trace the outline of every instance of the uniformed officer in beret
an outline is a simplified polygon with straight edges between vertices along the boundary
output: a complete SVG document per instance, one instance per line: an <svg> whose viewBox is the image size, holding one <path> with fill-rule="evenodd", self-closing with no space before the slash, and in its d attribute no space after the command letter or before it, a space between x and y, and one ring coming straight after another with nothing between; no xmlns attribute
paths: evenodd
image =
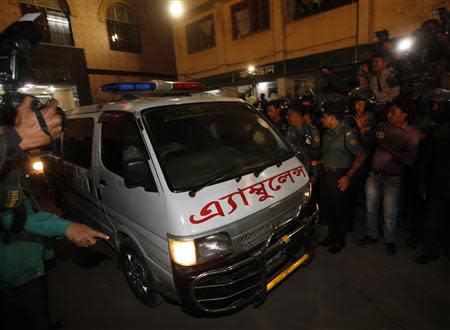
<svg viewBox="0 0 450 330"><path fill-rule="evenodd" d="M346 100L342 97L337 96L323 102L321 109L323 111L322 120L323 125L326 130L323 137L322 146L322 151L323 157L322 161L323 167L321 183L322 183L322 212L324 212L324 218L328 226L328 236L318 244L329 246L329 252L335 254L340 252L345 246L345 237L347 221L349 220L350 200L349 187L352 177L364 161L365 155L357 136L353 133L351 129L343 120L346 114L347 106Z"/></svg>

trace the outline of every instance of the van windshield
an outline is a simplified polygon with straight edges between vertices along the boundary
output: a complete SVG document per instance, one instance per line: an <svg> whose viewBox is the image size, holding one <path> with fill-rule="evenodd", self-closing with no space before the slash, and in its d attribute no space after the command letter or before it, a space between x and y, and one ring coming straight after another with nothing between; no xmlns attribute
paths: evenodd
<svg viewBox="0 0 450 330"><path fill-rule="evenodd" d="M290 158L294 155L292 150L274 130L263 116L244 103L236 102L209 102L205 103L185 104L161 107L144 110L143 115L144 122L170 188L174 191L185 191L238 177L253 172L257 173L268 167L282 162Z"/></svg>

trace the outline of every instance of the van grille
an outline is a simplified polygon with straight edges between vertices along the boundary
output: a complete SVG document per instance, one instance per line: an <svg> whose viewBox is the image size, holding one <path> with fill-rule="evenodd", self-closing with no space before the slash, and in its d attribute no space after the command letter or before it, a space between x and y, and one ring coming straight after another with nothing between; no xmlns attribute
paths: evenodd
<svg viewBox="0 0 450 330"><path fill-rule="evenodd" d="M270 236L276 227L278 227L284 221L281 219L275 219L275 220L262 225L253 230L246 233L237 239L240 244L242 248L247 249L267 240Z"/></svg>
<svg viewBox="0 0 450 330"><path fill-rule="evenodd" d="M287 223L290 219L294 218L298 210L298 205L292 203L291 205L281 204L280 206L285 208L282 212L276 212L274 217L272 214L272 219L264 223L253 229L251 229L239 235L235 239L238 244L239 244L241 249L245 251L258 245L270 238L275 229L280 227ZM262 215L260 219L264 219L264 215Z"/></svg>

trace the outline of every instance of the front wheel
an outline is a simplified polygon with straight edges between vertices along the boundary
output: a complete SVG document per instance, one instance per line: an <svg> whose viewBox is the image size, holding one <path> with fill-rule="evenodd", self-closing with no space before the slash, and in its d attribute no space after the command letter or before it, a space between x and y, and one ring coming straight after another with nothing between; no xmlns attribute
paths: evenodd
<svg viewBox="0 0 450 330"><path fill-rule="evenodd" d="M124 274L129 287L136 297L144 304L148 306L153 307L159 304L161 299L155 289L153 277L144 261L144 258L137 247L129 240L122 243L121 254L121 262L123 266Z"/></svg>

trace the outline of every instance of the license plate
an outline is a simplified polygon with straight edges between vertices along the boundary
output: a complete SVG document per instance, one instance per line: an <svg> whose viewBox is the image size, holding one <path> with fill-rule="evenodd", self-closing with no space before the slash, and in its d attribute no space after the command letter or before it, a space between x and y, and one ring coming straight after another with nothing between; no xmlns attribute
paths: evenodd
<svg viewBox="0 0 450 330"><path fill-rule="evenodd" d="M266 259L265 265L266 263L266 269L268 273L270 273L276 268L285 262L287 258L287 250L285 249L283 249L279 251L274 255L267 260Z"/></svg>

